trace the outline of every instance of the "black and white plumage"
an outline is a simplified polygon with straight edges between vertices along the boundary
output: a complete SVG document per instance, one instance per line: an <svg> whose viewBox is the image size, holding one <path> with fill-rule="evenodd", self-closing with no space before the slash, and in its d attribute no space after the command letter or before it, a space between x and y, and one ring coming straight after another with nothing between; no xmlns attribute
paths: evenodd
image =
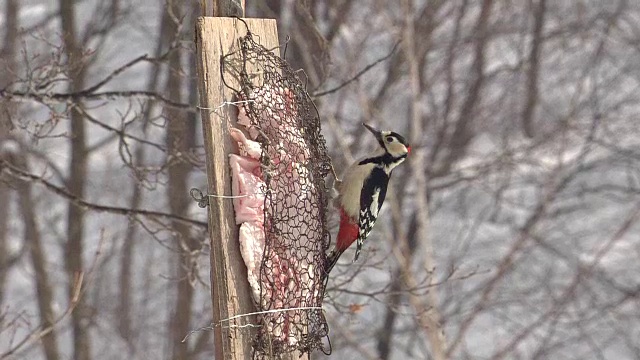
<svg viewBox="0 0 640 360"><path fill-rule="evenodd" d="M375 166L372 170L368 178L364 182L360 197L360 207L358 236L356 240L356 249L354 261L358 260L365 239L368 237L377 219L378 215L386 196L387 188L390 177L390 172L387 174L382 166Z"/></svg>
<svg viewBox="0 0 640 360"><path fill-rule="evenodd" d="M379 212L385 199L388 185L393 169L404 161L410 152L410 147L405 138L397 133L389 131L379 131L367 125L363 124L376 138L379 146L373 154L352 164L345 172L342 180L338 187L339 196L337 200L341 213L340 229L337 238L335 247L329 255L326 269L327 273L335 264L340 255L355 241L357 246L354 261L358 258L365 240L369 235L378 217Z"/></svg>

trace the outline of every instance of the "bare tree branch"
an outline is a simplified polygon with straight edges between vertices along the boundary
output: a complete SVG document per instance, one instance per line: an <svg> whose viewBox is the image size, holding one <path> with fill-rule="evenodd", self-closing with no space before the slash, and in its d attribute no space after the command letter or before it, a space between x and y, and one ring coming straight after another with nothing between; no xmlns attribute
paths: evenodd
<svg viewBox="0 0 640 360"><path fill-rule="evenodd" d="M57 102L65 102L81 100L85 101L98 100L128 99L135 98L148 99L162 103L167 107L186 110L195 113L197 110L195 105L186 104L172 101L155 92L149 91L113 91L90 93L82 91L73 93L39 93L19 92L9 91L4 89L0 91L0 98L4 98L10 100L29 100L42 103Z"/></svg>
<svg viewBox="0 0 640 360"><path fill-rule="evenodd" d="M312 97L315 98L321 97L338 91L353 82L373 68L377 65L385 61L391 57L395 52L400 43L398 40L394 45L391 51L386 55L378 59L372 63L366 66L355 75L351 78L337 86L333 88L311 94Z"/></svg>
<svg viewBox="0 0 640 360"><path fill-rule="evenodd" d="M34 181L43 185L49 190L62 197L74 203L75 205L88 210L92 210L100 212L107 212L127 216L142 216L152 218L161 218L178 222L197 226L203 228L208 228L207 223L178 215L149 210L137 209L132 209L124 207L120 207L94 204L84 200L70 193L62 187L57 186L45 180L42 176L33 174L14 166L4 159L0 159L0 169L6 170L14 176Z"/></svg>
<svg viewBox="0 0 640 360"><path fill-rule="evenodd" d="M531 139L534 135L534 130L532 120L538 98L538 76L540 64L539 58L542 45L542 31L545 22L546 6L546 0L538 0L534 15L534 27L532 37L531 48L529 56L529 70L527 76L526 101L522 115L522 124L525 135Z"/></svg>

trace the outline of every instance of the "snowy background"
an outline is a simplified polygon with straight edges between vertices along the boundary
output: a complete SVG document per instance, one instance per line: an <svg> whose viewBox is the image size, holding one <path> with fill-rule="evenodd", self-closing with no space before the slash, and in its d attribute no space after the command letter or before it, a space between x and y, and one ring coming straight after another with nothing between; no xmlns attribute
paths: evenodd
<svg viewBox="0 0 640 360"><path fill-rule="evenodd" d="M412 157L394 172L389 197L359 262L352 265L353 250L346 252L329 284L325 306L334 359L640 359L640 226L640 3L633 1L401 1L391 6L383 0L247 1L248 16L277 18L282 44L290 37L285 58L296 68L305 69L337 171L375 146L359 123L364 122L407 135L413 146ZM212 332L200 331L181 341L190 331L211 324L211 309L206 212L188 197L190 187L206 188L201 128L197 110L193 30L199 3L146 0L73 1L3 0L0 4L0 342L0 359L210 359L213 355ZM359 72L390 54L396 44L395 52L358 77ZM76 290L81 302L71 301Z"/></svg>

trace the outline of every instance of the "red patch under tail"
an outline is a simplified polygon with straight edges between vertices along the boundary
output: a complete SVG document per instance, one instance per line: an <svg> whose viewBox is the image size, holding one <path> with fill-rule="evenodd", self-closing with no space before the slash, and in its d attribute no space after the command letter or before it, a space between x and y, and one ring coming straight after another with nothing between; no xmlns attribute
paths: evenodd
<svg viewBox="0 0 640 360"><path fill-rule="evenodd" d="M342 209L340 210L341 218L339 232L337 236L336 245L336 250L340 252L344 252L357 238L359 232L359 228L356 220L350 218Z"/></svg>

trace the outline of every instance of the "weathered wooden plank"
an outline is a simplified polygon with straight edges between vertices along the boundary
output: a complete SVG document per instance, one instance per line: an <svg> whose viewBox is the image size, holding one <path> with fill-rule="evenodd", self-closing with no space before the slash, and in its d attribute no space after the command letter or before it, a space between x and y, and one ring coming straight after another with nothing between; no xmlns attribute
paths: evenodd
<svg viewBox="0 0 640 360"><path fill-rule="evenodd" d="M213 194L231 194L230 171L228 165L228 155L234 148L228 132L230 121L229 113L235 110L228 106L220 107L226 101L232 101L233 91L226 87L221 79L220 63L223 56L238 50L238 38L246 34L246 25L236 18L210 17L202 17L197 20L196 30L198 82L208 177L208 193ZM210 198L209 219L212 270L211 275L214 316L214 324L239 314L246 314L256 311L251 298L246 268L241 257L238 241L238 228L235 223L232 202L228 199ZM251 344L254 334L250 327L240 327L249 323L256 324L256 317L250 316L223 322L222 326L216 326L214 333L216 353L216 359L251 359ZM252 33L258 37L263 45L269 48L277 48L278 44L276 21L271 19L244 19ZM228 76L224 80L232 87L239 89L240 85Z"/></svg>

